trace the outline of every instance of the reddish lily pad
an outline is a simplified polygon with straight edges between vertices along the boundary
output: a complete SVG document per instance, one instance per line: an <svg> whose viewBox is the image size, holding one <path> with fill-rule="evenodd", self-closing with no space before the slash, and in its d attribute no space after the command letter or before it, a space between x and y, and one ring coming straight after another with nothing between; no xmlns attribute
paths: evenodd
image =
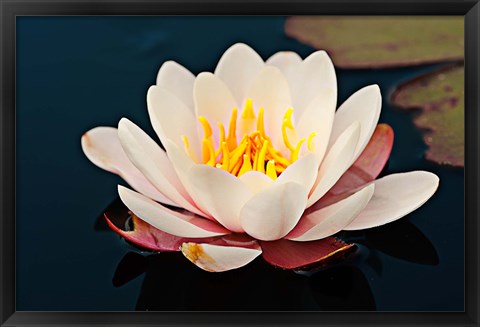
<svg viewBox="0 0 480 327"><path fill-rule="evenodd" d="M275 241L261 241L262 255L265 260L272 265L286 269L296 269L312 267L314 265L318 267L323 265L327 265L335 261L343 259L347 255L357 248L355 244L348 244L339 239L332 237L328 237L317 241L303 242L298 242L282 239Z"/></svg>
<svg viewBox="0 0 480 327"><path fill-rule="evenodd" d="M342 68L373 68L396 67L457 60L463 60L464 52L464 18L460 16L426 17L420 16L398 16L394 17L370 16L358 16L354 17L342 16L295 16L287 19L285 28L286 34L318 49L326 50L332 58L335 65Z"/></svg>
<svg viewBox="0 0 480 327"><path fill-rule="evenodd" d="M429 148L426 154L426 158L435 162L460 167L464 167L464 65L456 65L441 69L435 72L423 75L407 82L397 88L391 99L395 105L406 110L419 109L420 113L415 117L414 122L417 127L428 130L424 133L424 140Z"/></svg>
<svg viewBox="0 0 480 327"><path fill-rule="evenodd" d="M198 242L203 243L217 239L213 237L197 239L199 238L188 238L180 237L166 233L148 224L133 214L132 213L133 230L129 231L122 230L113 223L105 213L105 218L109 227L115 232L130 242L142 248L152 251L160 252L167 251L180 251L181 245L185 242Z"/></svg>
<svg viewBox="0 0 480 327"><path fill-rule="evenodd" d="M258 241L247 235L235 233L221 236L201 238L188 238L176 236L162 231L145 222L134 214L130 212L126 206L119 200L113 202L107 209L104 215L106 221L109 228L122 237L139 247L150 251L161 252L180 251L183 243L189 243L193 244L200 243L207 243L215 245L250 248L255 249L259 249ZM122 229L131 216L133 228L129 230Z"/></svg>

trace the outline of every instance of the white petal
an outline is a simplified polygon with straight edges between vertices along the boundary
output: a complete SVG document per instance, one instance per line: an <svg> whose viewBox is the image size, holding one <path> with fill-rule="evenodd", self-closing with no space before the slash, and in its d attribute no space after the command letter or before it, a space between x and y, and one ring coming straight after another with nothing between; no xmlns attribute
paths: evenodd
<svg viewBox="0 0 480 327"><path fill-rule="evenodd" d="M188 174L190 170L195 164L187 154L186 154L184 149L180 148L176 145L169 139L166 144L167 151L167 155L172 164L178 177L192 199L196 206L203 212L198 214L211 220L212 216L208 210L202 203L196 194L195 189L192 184L191 180L189 179Z"/></svg>
<svg viewBox="0 0 480 327"><path fill-rule="evenodd" d="M293 182L287 183L272 187L255 194L243 207L240 212L240 221L244 230L251 236L257 239L266 241L280 239L289 233L297 223L304 211L307 199L308 191L304 186Z"/></svg>
<svg viewBox="0 0 480 327"><path fill-rule="evenodd" d="M310 102L300 118L296 126L296 130L300 138L306 138L307 141L312 132L318 133L313 139L313 153L315 153L321 162L325 155L329 141L335 115L336 95L332 91L325 89L318 91L319 95L314 100Z"/></svg>
<svg viewBox="0 0 480 327"><path fill-rule="evenodd" d="M276 53L266 60L266 64L274 66L280 69L280 70L290 83L290 79L297 69L302 61L302 59L297 53L289 51L282 51Z"/></svg>
<svg viewBox="0 0 480 327"><path fill-rule="evenodd" d="M247 89L255 77L265 65L261 57L251 48L244 44L238 43L228 48L219 61L215 70L215 75L224 81L231 91L238 104L243 105Z"/></svg>
<svg viewBox="0 0 480 327"><path fill-rule="evenodd" d="M258 249L228 246L224 246L208 244L187 243L183 243L181 248L182 252L189 260L202 269L211 272L221 272L241 267L253 261L256 257L260 255L262 251Z"/></svg>
<svg viewBox="0 0 480 327"><path fill-rule="evenodd" d="M281 128L285 111L291 106L291 100L289 87L285 78L278 68L271 66L266 66L255 78L247 92L247 96L253 100L253 104L257 112L260 107L264 107L264 117L266 134L271 137L275 147L283 152L286 152L282 137Z"/></svg>
<svg viewBox="0 0 480 327"><path fill-rule="evenodd" d="M289 166L282 173L275 182L277 184L281 184L291 182L295 182L304 186L307 190L311 189L316 179L318 172L318 167L319 161L315 154L309 154L299 159Z"/></svg>
<svg viewBox="0 0 480 327"><path fill-rule="evenodd" d="M308 200L307 207L311 206L323 196L338 180L349 167L351 164L354 153L360 133L360 125L358 121L354 121L338 138L327 154L321 165L312 191Z"/></svg>
<svg viewBox="0 0 480 327"><path fill-rule="evenodd" d="M290 81L293 105L296 111L295 115L298 119L302 116L304 111L311 102L321 94L330 97L333 103L334 108L336 107L337 91L337 84L334 66L331 60L325 51L317 51L308 56L298 67L294 76Z"/></svg>
<svg viewBox="0 0 480 327"><path fill-rule="evenodd" d="M309 241L321 239L333 235L341 230L355 219L359 213L363 210L370 200L374 191L374 184L372 183L361 190L346 198L336 203L305 215L301 219L297 225L285 238L297 241Z"/></svg>
<svg viewBox="0 0 480 327"><path fill-rule="evenodd" d="M179 146L183 148L184 144L182 137L183 135L187 136L189 142L189 146L198 160L201 150L197 132L196 119L193 112L181 101L172 93L166 89L160 86L151 86L148 91L147 96L147 102L148 110L151 122L154 129L164 146L169 139Z"/></svg>
<svg viewBox="0 0 480 327"><path fill-rule="evenodd" d="M149 136L133 123L127 119L122 118L119 123L118 134L122 146L130 160L145 176L159 191L182 207L192 212L199 214L201 213L194 205L189 195L183 186L171 164L166 154Z"/></svg>
<svg viewBox="0 0 480 327"><path fill-rule="evenodd" d="M335 115L333 127L329 142L329 147L331 147L342 132L354 121L359 121L361 125L361 132L353 160L356 160L366 146L372 135L378 122L380 114L382 101L380 90L378 85L371 85L361 89L352 95L340 106Z"/></svg>
<svg viewBox="0 0 480 327"><path fill-rule="evenodd" d="M230 232L218 224L211 221L194 215L190 213L183 214L178 212L173 211L161 205L138 193L119 185L118 192L123 203L137 216L149 224L167 233L182 237L190 237L194 238L201 237L207 237L227 234Z"/></svg>
<svg viewBox="0 0 480 327"><path fill-rule="evenodd" d="M195 76L187 69L181 65L173 61L166 61L160 68L157 75L156 84L164 88L172 93L190 109L192 113L194 112L193 93L193 87Z"/></svg>
<svg viewBox="0 0 480 327"><path fill-rule="evenodd" d="M82 136L81 142L83 151L90 161L99 167L106 170L119 175L133 188L139 192L159 202L170 205L177 206L179 205L169 199L155 188L135 166L129 160L122 147L118 137L118 132L116 128L108 127L98 127L89 131Z"/></svg>
<svg viewBox="0 0 480 327"><path fill-rule="evenodd" d="M200 202L216 220L231 231L240 232L244 232L239 220L239 214L240 210L245 203L252 195L247 186L236 177L229 173L223 170L205 165L195 165L189 170L188 177Z"/></svg>
<svg viewBox="0 0 480 327"><path fill-rule="evenodd" d="M227 130L233 108L238 107L238 105L231 92L223 81L217 76L207 72L205 72L198 75L194 84L194 97L196 112L196 116L204 116L209 122L212 128L214 139L218 141L219 138L219 133L217 123L221 122ZM202 139L204 135L203 128L198 124L199 139Z"/></svg>
<svg viewBox="0 0 480 327"><path fill-rule="evenodd" d="M265 174L258 171L253 171L253 170L246 173L239 177L240 180L249 188L252 193L257 193L273 185L274 181L269 177Z"/></svg>
<svg viewBox="0 0 480 327"><path fill-rule="evenodd" d="M372 198L366 207L350 225L343 229L348 230L360 230L383 225L398 219L408 214L418 208L428 200L435 192L438 187L439 179L435 174L423 171L413 171L413 172L393 174L384 177L375 181L375 191Z"/></svg>

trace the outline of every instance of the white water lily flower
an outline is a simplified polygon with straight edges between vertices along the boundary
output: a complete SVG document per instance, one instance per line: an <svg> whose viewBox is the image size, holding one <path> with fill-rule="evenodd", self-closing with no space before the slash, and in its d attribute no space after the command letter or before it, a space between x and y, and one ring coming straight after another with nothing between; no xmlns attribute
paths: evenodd
<svg viewBox="0 0 480 327"><path fill-rule="evenodd" d="M97 127L83 135L82 144L84 152L93 163L124 178L135 191L122 186L117 187L121 200L134 214L139 227L133 232L121 231L111 224L112 228L128 239L150 249L163 250L180 250L196 265L208 271L223 271L243 266L261 254L270 263L287 268L299 267L328 256L349 246L329 236L343 230L358 230L382 225L402 217L419 207L433 195L438 185L438 177L432 173L419 171L391 175L375 180L388 158L394 136L389 125L377 125L381 108L381 95L378 85L367 86L356 92L336 110L337 86L334 66L325 51L318 51L303 60L293 52L278 52L265 62L257 53L245 44L235 44L223 54L214 73L204 72L196 76L175 62L169 61L163 64L158 74L157 83L148 90L147 102L151 123L166 151L130 120L122 117L117 128ZM169 209L162 204L186 209L188 213Z"/></svg>

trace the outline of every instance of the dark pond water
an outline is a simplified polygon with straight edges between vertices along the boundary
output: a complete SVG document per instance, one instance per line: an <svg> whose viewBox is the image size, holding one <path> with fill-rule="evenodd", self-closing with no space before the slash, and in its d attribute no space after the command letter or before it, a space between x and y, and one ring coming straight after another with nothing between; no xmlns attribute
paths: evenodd
<svg viewBox="0 0 480 327"><path fill-rule="evenodd" d="M178 61L195 73L213 69L222 52L233 43L241 41L251 45L265 58L280 50L294 50L304 57L314 50L283 35L284 17L18 17L17 22L17 268L17 310L303 310L462 311L464 306L464 193L463 170L439 166L422 159L425 148L420 132L413 127L411 114L391 108L387 99L396 84L420 73L432 70L433 66L383 70L338 70L339 103L360 87L374 83L380 84L384 100L380 121L391 124L396 134L393 152L385 173L424 169L436 173L441 179L440 189L426 205L398 222L366 232L344 233L341 237L359 243L359 251L348 260L327 270L304 273L285 271L268 266L260 259L244 268L221 274L206 273L186 261L180 253L156 254L140 254L110 231L102 229L97 220L107 206L116 199L116 184L125 182L90 163L81 151L80 138L84 132L98 125L116 126L122 116L128 117L153 135L148 119L145 98L149 85L154 84L157 70L163 61L171 59Z"/></svg>

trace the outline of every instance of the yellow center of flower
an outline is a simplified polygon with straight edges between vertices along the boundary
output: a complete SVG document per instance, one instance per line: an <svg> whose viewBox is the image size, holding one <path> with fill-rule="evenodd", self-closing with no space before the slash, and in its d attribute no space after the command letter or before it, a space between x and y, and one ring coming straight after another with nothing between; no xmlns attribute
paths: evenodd
<svg viewBox="0 0 480 327"><path fill-rule="evenodd" d="M202 163L224 170L239 177L248 172L254 170L265 174L274 180L291 164L297 160L301 149L306 140L302 138L294 144L291 143L292 134L296 136L295 127L292 121L293 108L288 108L284 115L281 127L283 141L291 155L285 157L280 150L275 149L270 137L266 135L264 124L264 108L259 108L257 117L254 113L252 99L247 99L238 125L241 130L253 130L253 132L245 134L239 143L237 139L237 132L238 112L237 108L233 108L230 119L227 134L223 124L218 121L219 137L219 143L216 149L212 134L212 128L209 121L203 116L197 117L204 130L204 136L202 140ZM309 151L313 151L313 139L317 135L314 131L308 136L307 145ZM185 150L190 156L188 137L182 136L185 146Z"/></svg>

